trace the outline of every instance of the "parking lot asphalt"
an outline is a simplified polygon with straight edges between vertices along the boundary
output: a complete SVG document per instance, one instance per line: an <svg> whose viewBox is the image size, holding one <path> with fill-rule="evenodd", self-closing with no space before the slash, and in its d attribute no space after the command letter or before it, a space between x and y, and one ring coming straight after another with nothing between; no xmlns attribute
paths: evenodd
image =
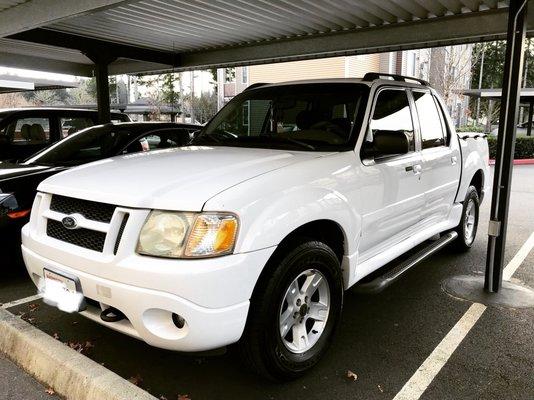
<svg viewBox="0 0 534 400"><path fill-rule="evenodd" d="M172 399L186 395L191 399L359 399L392 399L472 304L451 297L442 291L442 280L454 275L480 273L484 270L486 253L488 212L490 200L488 195L483 205L478 237L472 250L465 254L456 254L447 248L418 265L385 291L378 294L360 294L353 290L346 293L343 315L338 334L327 356L310 374L295 382L278 384L262 381L243 367L232 346L223 354L213 355L176 353L154 348L103 327L75 314L65 314L38 301L11 308L11 312L18 313L42 330L73 347L122 376L135 382L157 397ZM534 309L488 308L423 394L422 399L534 399ZM507 244L506 263L512 258L534 230L534 166L517 166L514 170L513 186ZM36 293L23 271L12 268L0 284L0 304ZM512 278L534 288L534 252L530 253ZM349 370L358 375L356 380L346 377Z"/></svg>

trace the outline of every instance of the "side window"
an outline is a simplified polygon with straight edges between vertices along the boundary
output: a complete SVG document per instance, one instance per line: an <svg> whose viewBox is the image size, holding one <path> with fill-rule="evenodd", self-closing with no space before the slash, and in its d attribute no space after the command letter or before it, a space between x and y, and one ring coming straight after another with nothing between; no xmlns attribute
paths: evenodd
<svg viewBox="0 0 534 400"><path fill-rule="evenodd" d="M426 92L414 91L413 93L420 125L422 144L422 149L444 146L446 142L441 119L436 106L435 100L430 92Z"/></svg>
<svg viewBox="0 0 534 400"><path fill-rule="evenodd" d="M21 118L11 123L6 129L6 133L9 137L9 141L14 145L22 145L45 144L50 142L50 123L49 118L41 118L38 117L34 118Z"/></svg>
<svg viewBox="0 0 534 400"><path fill-rule="evenodd" d="M80 130L93 126L93 122L92 119L85 117L61 117L60 120L61 134L61 138L64 138Z"/></svg>
<svg viewBox="0 0 534 400"><path fill-rule="evenodd" d="M414 127L407 94L405 90L386 89L380 92L377 98L372 118L370 124L370 131L367 140L371 142L376 131L403 131L408 134L410 142L410 151L415 151Z"/></svg>

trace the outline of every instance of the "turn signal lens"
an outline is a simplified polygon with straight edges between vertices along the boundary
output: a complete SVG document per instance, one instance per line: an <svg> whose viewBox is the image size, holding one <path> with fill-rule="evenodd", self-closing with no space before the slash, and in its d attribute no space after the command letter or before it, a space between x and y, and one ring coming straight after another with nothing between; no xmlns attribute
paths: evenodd
<svg viewBox="0 0 534 400"><path fill-rule="evenodd" d="M31 209L26 209L28 210L16 211L9 212L8 211L7 216L12 219L16 219L25 217L30 214Z"/></svg>
<svg viewBox="0 0 534 400"><path fill-rule="evenodd" d="M189 235L184 255L187 257L207 257L218 256L231 253L233 251L236 239L238 227L238 223L237 219L234 215L226 214L199 214Z"/></svg>

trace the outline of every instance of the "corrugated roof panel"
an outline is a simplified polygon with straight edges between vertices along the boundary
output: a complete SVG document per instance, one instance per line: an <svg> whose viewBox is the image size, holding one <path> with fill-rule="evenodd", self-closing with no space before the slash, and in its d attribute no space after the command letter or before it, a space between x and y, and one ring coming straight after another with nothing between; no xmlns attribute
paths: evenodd
<svg viewBox="0 0 534 400"><path fill-rule="evenodd" d="M378 26L497 8L506 3L492 0L382 0L378 2L370 0L209 0L143 0L124 3L118 6L90 14L65 20L49 26L50 29L144 47L176 52L180 52L231 46L318 34Z"/></svg>
<svg viewBox="0 0 534 400"><path fill-rule="evenodd" d="M6 10L7 9L24 3L30 0L0 0L0 11Z"/></svg>

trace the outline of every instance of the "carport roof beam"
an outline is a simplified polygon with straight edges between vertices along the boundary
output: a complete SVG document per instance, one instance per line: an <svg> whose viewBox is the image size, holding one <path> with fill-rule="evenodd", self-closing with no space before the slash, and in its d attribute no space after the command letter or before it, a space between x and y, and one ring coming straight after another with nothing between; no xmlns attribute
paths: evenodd
<svg viewBox="0 0 534 400"><path fill-rule="evenodd" d="M126 2L123 0L85 0L81 1L65 0L31 0L15 6L14 6L0 12L0 37L3 37L41 26L88 13L97 11Z"/></svg>

